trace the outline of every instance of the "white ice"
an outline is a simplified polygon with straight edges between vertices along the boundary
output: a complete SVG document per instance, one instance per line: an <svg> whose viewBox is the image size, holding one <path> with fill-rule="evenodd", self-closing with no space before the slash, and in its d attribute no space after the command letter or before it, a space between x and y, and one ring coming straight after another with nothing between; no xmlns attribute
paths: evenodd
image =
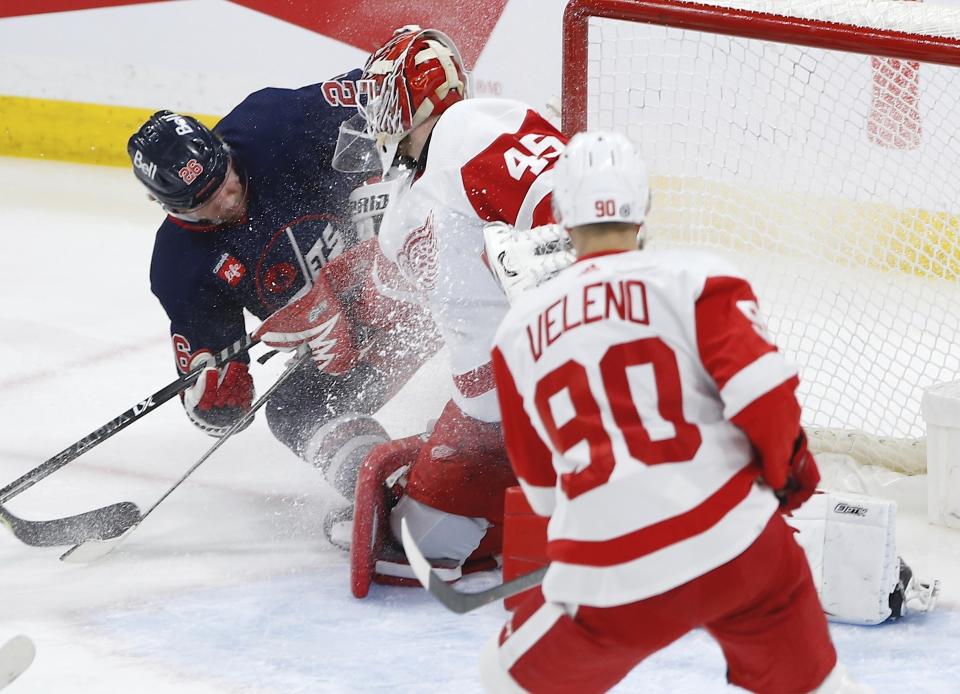
<svg viewBox="0 0 960 694"><path fill-rule="evenodd" d="M0 642L19 632L32 636L39 650L33 667L8 689L12 693L256 693L480 691L475 665L480 646L499 626L506 614L498 603L466 616L449 614L420 589L375 587L365 601L350 596L347 557L324 540L319 523L332 495L315 472L272 439L261 416L253 426L226 444L111 555L98 564L79 566L58 562L60 550L27 548L0 526ZM175 378L165 317L149 290L147 273L154 229L161 219L127 171L16 159L0 159L0 484L0 488ZM903 505L897 530L900 549L919 575L943 579L942 599L936 612L873 628L831 627L841 657L856 677L883 692L958 692L960 682L960 534L927 525L919 504ZM31 519L58 517L126 499L147 507L213 442L190 425L177 404L168 404L9 502L11 511ZM616 689L623 692L726 692L722 654L706 635L698 631L647 661ZM440 410L446 389L441 367L423 372L381 415L393 435L413 433ZM279 357L255 372L261 392L283 366ZM491 574L474 581L489 584L499 579Z"/></svg>

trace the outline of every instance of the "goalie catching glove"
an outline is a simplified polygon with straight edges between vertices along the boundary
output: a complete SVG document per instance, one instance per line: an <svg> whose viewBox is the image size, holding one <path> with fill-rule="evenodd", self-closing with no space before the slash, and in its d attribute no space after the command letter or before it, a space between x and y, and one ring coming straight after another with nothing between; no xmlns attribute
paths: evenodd
<svg viewBox="0 0 960 694"><path fill-rule="evenodd" d="M317 369L336 375L349 371L360 358L354 346L351 324L343 309L339 299L330 288L325 278L321 273L313 287L307 294L282 308L266 319L255 334L265 345L284 351L296 349L301 344L308 344Z"/></svg>
<svg viewBox="0 0 960 694"><path fill-rule="evenodd" d="M193 355L189 365L189 372L208 364L203 370L195 383L182 393L182 402L189 419L198 427L211 436L220 437L241 417L250 409L254 395L254 385L246 363L231 361L219 368L215 366L215 357L210 352L202 351ZM252 417L244 427L249 426Z"/></svg>
<svg viewBox="0 0 960 694"><path fill-rule="evenodd" d="M565 230L558 224L545 225L525 230L519 230L503 222L491 222L484 227L484 240L488 264L511 304L522 293L545 282L573 263L575 259L571 241Z"/></svg>

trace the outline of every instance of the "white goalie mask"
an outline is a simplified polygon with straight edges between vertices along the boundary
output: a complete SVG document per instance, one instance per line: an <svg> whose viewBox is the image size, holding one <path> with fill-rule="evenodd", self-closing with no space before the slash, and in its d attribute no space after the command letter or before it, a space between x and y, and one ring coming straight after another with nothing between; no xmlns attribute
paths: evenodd
<svg viewBox="0 0 960 694"><path fill-rule="evenodd" d="M609 132L578 133L570 141L553 169L554 185L552 200L554 216L565 228L608 222L618 222L642 225L649 209L650 195L647 167L633 143L622 134Z"/></svg>

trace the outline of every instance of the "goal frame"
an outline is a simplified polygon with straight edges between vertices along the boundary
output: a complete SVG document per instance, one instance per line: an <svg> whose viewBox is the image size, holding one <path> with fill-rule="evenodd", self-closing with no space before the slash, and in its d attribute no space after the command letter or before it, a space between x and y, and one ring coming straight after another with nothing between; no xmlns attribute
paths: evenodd
<svg viewBox="0 0 960 694"><path fill-rule="evenodd" d="M673 0L569 0L563 15L562 71L562 130L568 136L587 129L587 99L589 39L589 21L591 17L646 23L704 32L875 56L956 66L960 66L960 39L864 27L848 24L785 16L749 10Z"/></svg>

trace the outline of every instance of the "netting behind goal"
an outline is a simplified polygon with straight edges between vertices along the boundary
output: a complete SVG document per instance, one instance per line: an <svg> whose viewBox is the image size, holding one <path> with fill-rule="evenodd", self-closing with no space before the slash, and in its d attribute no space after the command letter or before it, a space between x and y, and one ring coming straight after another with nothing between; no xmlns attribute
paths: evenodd
<svg viewBox="0 0 960 694"><path fill-rule="evenodd" d="M601 129L624 131L639 145L651 168L653 197L650 232L652 246L703 245L730 257L749 275L779 346L800 369L804 425L817 432L818 447L855 448L861 459L912 473L924 469L923 426L919 403L924 388L960 374L960 243L960 68L960 12L909 1L746 0L695 4L672 0L572 0L565 19L564 130Z"/></svg>

